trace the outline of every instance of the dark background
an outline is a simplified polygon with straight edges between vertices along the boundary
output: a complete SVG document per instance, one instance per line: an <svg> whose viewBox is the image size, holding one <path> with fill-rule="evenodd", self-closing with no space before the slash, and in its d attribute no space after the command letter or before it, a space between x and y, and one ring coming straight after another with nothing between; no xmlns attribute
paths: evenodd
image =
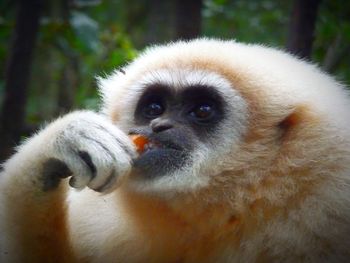
<svg viewBox="0 0 350 263"><path fill-rule="evenodd" d="M77 108L98 109L99 102L94 77L107 73L133 59L147 45L182 39L190 39L200 36L217 37L245 42L254 42L285 49L303 58L314 62L346 84L350 84L350 1L338 0L288 0L284 1L272 0L148 0L11 0L0 0L0 160L3 160L13 152L13 146L18 145L20 140L32 134L43 121L50 120L60 115Z"/></svg>

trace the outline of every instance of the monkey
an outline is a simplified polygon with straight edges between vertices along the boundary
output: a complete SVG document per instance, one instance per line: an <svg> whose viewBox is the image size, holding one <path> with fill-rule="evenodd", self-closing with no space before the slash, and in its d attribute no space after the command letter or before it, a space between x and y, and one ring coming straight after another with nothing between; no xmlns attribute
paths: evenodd
<svg viewBox="0 0 350 263"><path fill-rule="evenodd" d="M4 163L0 179L0 238L1 262L348 262L350 258L350 153L350 99L345 86L310 62L300 59L282 50L258 44L247 44L229 40L202 38L149 47L121 70L116 70L109 75L97 78L102 103L100 111L78 110L58 118L20 145L14 155ZM130 138L131 134L145 137L145 146L139 150Z"/></svg>

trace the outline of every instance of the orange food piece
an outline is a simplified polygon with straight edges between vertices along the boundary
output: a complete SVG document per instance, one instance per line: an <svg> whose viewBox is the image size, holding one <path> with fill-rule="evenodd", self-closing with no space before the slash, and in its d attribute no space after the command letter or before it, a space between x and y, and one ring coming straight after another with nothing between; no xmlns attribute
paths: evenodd
<svg viewBox="0 0 350 263"><path fill-rule="evenodd" d="M144 149L146 144L149 142L148 138L142 135L138 134L133 134L129 136L135 145L138 152L138 153L142 153L145 149Z"/></svg>

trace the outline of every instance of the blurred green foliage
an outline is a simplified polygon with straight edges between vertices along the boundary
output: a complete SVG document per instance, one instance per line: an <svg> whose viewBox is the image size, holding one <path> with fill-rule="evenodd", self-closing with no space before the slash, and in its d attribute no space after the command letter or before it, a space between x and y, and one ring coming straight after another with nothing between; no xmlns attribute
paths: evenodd
<svg viewBox="0 0 350 263"><path fill-rule="evenodd" d="M251 1L237 0L233 1L225 0L208 0L204 1L205 7L203 11L203 18L204 34L208 36L212 36L228 38L234 38L240 41L258 43L263 43L272 46L283 46L286 38L289 19L289 15L292 4L292 1L273 1L269 0L261 1Z"/></svg>
<svg viewBox="0 0 350 263"><path fill-rule="evenodd" d="M32 69L27 111L27 119L29 123L35 124L54 117L61 113L60 104L69 96L72 101L69 107L98 109L99 101L98 94L95 83L95 76L107 74L131 60L147 45L151 28L153 16L151 1L141 0L79 0L71 1L72 6L64 6L60 0L46 1ZM270 46L283 47L287 39L288 27L293 1L261 0L204 0L202 12L202 26L203 36L224 38L229 39L235 38L239 41L263 43ZM313 55L313 60L318 64L322 65L331 46L335 46L338 53L343 52L339 61L333 71L339 79L350 84L350 59L349 52L350 34L350 1L332 0L324 0L321 5L316 28ZM15 6L12 1L0 1L0 71L3 73L9 49L11 33L15 22ZM161 15L164 22L156 24L162 29L157 37L160 42L173 40L175 34L174 23L174 13ZM3 74L0 80L0 100L3 95L4 81ZM167 11L172 12L170 5ZM64 92L63 87L69 92Z"/></svg>

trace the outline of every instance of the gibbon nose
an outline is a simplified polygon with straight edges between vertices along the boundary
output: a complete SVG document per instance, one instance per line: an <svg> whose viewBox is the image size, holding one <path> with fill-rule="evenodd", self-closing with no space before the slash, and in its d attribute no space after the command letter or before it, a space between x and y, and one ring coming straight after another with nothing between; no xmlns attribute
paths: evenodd
<svg viewBox="0 0 350 263"><path fill-rule="evenodd" d="M170 129L174 127L174 122L172 120L168 119L167 119L158 118L151 121L150 126L153 132L157 133Z"/></svg>

